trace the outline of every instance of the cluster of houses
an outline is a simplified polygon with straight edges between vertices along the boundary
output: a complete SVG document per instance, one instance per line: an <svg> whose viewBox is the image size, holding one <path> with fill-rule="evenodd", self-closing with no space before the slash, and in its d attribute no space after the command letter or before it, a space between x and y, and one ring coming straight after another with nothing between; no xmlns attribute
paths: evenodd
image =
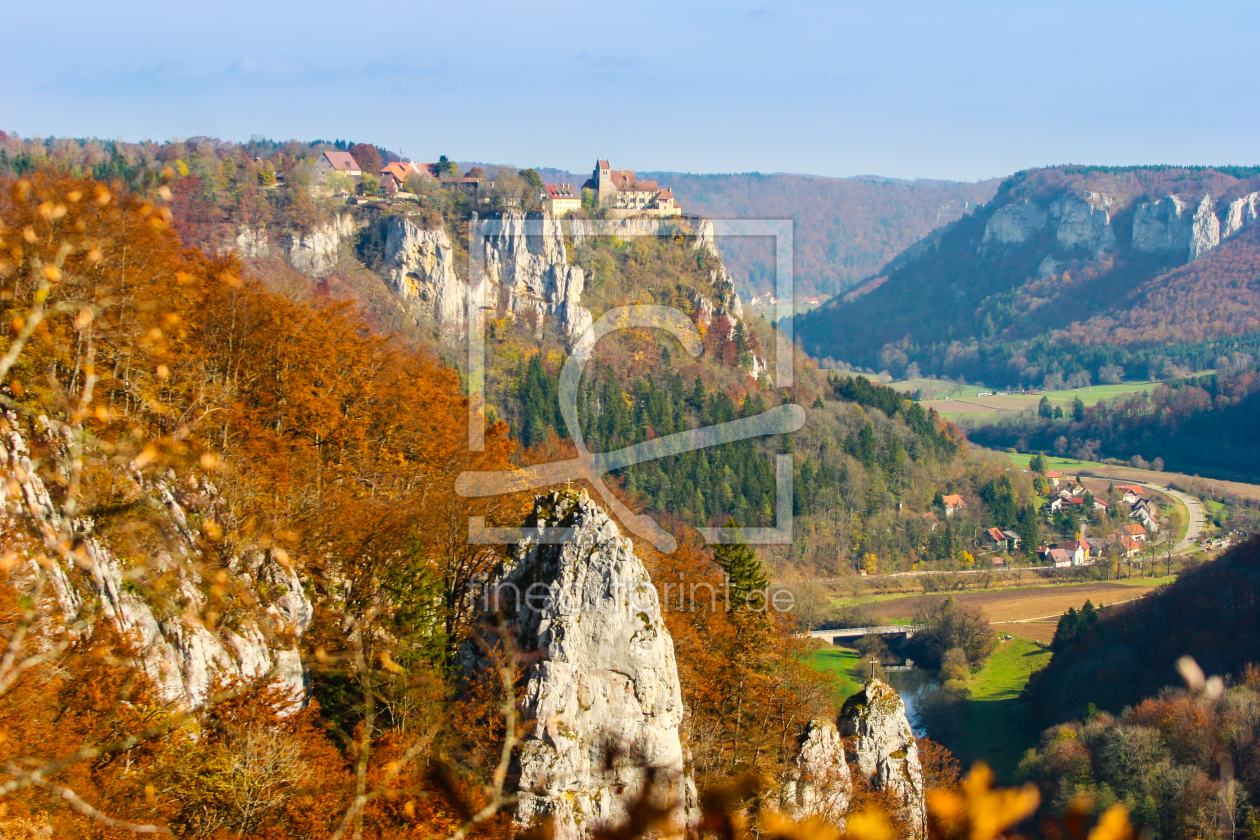
<svg viewBox="0 0 1260 840"><path fill-rule="evenodd" d="M1126 558L1138 556L1148 544L1149 536L1159 531L1157 514L1150 501L1144 497L1142 487L1121 484L1116 489L1123 504L1127 505L1130 521L1122 525L1114 536L1103 539L1083 535L1078 539L1039 546L1037 552L1043 560L1058 567L1090 566L1105 553ZM1109 511L1111 506L1107 501L1093 496L1077 481L1058 472L1050 471L1044 474L1052 485L1051 498L1047 507L1051 511L1083 509L1087 499L1097 511ZM1015 552L1020 549L1021 537L1015 531L994 527L983 528L978 536L977 545L1001 552ZM967 506L962 495L952 494L942 497L946 516L952 516ZM994 565L1002 565L1003 561L998 557Z"/></svg>
<svg viewBox="0 0 1260 840"><path fill-rule="evenodd" d="M1106 539L1097 539L1083 536L1080 540L1067 541L1040 547L1039 552L1045 560L1059 567L1091 565L1108 549L1121 558L1132 558L1142 552L1148 542L1150 534L1158 533L1159 527L1156 513L1149 500L1144 497L1142 488L1131 485L1120 485L1115 489L1120 493L1121 501L1128 506L1130 521L1121 526L1115 535ZM1078 483L1067 480L1061 474L1051 471L1045 475L1058 489L1049 506L1053 512L1073 505L1082 506L1088 491ZM1095 510L1108 510L1109 506L1104 500L1093 498Z"/></svg>
<svg viewBox="0 0 1260 840"><path fill-rule="evenodd" d="M407 161L388 163L381 168L377 176L386 195L396 197L410 178L417 177L435 180L448 187L461 189L474 194L480 185L480 179L475 177L457 177L441 174L438 163L422 163ZM315 183L322 186L328 184L330 175L345 175L354 185L361 181L364 174L359 163L349 151L324 151L314 166Z"/></svg>

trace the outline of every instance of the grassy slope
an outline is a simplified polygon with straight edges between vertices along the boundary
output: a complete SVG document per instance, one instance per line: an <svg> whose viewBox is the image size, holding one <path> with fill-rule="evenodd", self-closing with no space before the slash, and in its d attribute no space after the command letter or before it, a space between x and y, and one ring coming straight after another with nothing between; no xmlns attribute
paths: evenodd
<svg viewBox="0 0 1260 840"><path fill-rule="evenodd" d="M811 656L812 665L820 670L834 675L839 681L837 703L861 690L863 684L850 672L858 663L858 653L854 649L838 646L830 646L814 651Z"/></svg>
<svg viewBox="0 0 1260 840"><path fill-rule="evenodd" d="M966 766L977 760L983 760L993 769L999 781L1008 784L1013 783L1018 762L1026 750L1035 745L1039 732L1028 722L1027 715L1019 696L1031 673L1049 662L1050 652L1036 643L1017 637L1009 641L1001 642L996 652L970 682L972 694L967 706L967 716L962 733L956 741L946 744Z"/></svg>

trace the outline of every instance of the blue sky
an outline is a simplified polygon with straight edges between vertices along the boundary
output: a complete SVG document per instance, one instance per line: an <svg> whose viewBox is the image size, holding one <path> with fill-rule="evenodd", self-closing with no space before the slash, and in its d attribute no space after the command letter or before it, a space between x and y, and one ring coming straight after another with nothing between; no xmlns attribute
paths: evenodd
<svg viewBox="0 0 1260 840"><path fill-rule="evenodd" d="M220 0L216 3L122 2L11 3L0 36L0 128L22 134L164 140L192 136L350 139L373 142L425 161L444 153L454 159L587 170L597 156L634 169L704 172L749 171L976 179L1054 163L1260 163L1260 98L1255 92L1260 44L1260 3L1255 0L968 2L673 2L603 3L454 2L348 3Z"/></svg>

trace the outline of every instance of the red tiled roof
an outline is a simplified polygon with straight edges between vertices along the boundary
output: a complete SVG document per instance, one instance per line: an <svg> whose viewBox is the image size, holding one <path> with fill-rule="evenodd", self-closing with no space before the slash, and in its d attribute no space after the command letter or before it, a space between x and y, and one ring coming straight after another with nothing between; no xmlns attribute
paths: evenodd
<svg viewBox="0 0 1260 840"><path fill-rule="evenodd" d="M946 507L965 506L965 500L960 495L954 494L943 496L943 501Z"/></svg>
<svg viewBox="0 0 1260 840"><path fill-rule="evenodd" d="M544 184L543 188L552 199L558 198L577 199L578 197L571 184Z"/></svg>
<svg viewBox="0 0 1260 840"><path fill-rule="evenodd" d="M674 197L671 189L663 189L658 193L657 198L659 200L672 200Z"/></svg>
<svg viewBox="0 0 1260 840"><path fill-rule="evenodd" d="M608 160L597 160L597 169L611 169L610 164Z"/></svg>
<svg viewBox="0 0 1260 840"><path fill-rule="evenodd" d="M325 151L323 155L328 161L334 170L344 172L358 172L362 169L359 164L349 152L333 151Z"/></svg>
<svg viewBox="0 0 1260 840"><path fill-rule="evenodd" d="M1135 523L1125 523L1124 528L1128 535L1136 536L1141 535L1145 535L1146 531L1142 525Z"/></svg>
<svg viewBox="0 0 1260 840"><path fill-rule="evenodd" d="M1127 534L1120 537L1120 542L1126 551L1140 551L1142 546L1139 542Z"/></svg>

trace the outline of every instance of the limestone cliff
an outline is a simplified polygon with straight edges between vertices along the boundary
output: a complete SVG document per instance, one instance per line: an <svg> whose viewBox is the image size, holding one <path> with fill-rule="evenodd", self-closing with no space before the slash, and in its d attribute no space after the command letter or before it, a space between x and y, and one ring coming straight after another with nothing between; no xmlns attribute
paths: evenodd
<svg viewBox="0 0 1260 840"><path fill-rule="evenodd" d="M1167 252L1186 255L1187 259L1192 261L1218 246L1221 240L1221 225L1215 210L1215 201L1211 194L1205 194L1191 213L1189 203L1174 194L1155 202L1139 204L1135 210L1132 243L1135 251L1146 253Z"/></svg>
<svg viewBox="0 0 1260 840"><path fill-rule="evenodd" d="M792 820L801 821L814 817L841 827L852 797L852 779L845 755L844 745L835 722L815 719L808 724L800 737L797 755L781 790L779 809Z"/></svg>
<svg viewBox="0 0 1260 840"><path fill-rule="evenodd" d="M207 481L178 488L166 482L148 484L136 474L121 474L117 479L146 496L159 513L152 518L158 534L154 539L155 555L148 559L151 577L166 576L174 586L159 606L131 585L130 566L98 535L91 517L81 517L68 524L88 557L81 570L54 565L50 571L54 600L68 627L79 621L106 620L135 641L141 665L164 700L187 708L203 703L217 680L234 678L251 679L271 672L286 687L295 704L305 702L305 676L296 642L311 622L312 608L294 571L270 556L255 552L228 559L229 572L252 592L267 592L267 601L213 630L192 618L204 607L207 582L197 568L199 548L179 497L210 506L218 492ZM0 420L0 517L6 534L21 519L48 533L64 533L66 526L45 484L32 465L27 440L14 414Z"/></svg>
<svg viewBox="0 0 1260 840"><path fill-rule="evenodd" d="M558 545L544 545L526 537L492 583L525 684L519 712L533 726L519 750L517 823L526 828L551 817L557 840L574 840L619 823L626 815L626 804L644 795L657 806L675 808L677 833L681 833L694 805L694 789L687 778L679 732L683 709L672 640L664 624L657 596L644 566L612 520L584 493L564 492L538 497L530 528L570 528L567 538ZM466 645L461 654L465 667L472 671L486 664L474 646Z"/></svg>
<svg viewBox="0 0 1260 840"><path fill-rule="evenodd" d="M236 252L243 257L261 259L280 256L295 269L313 277L323 277L330 273L338 263L342 246L354 237L358 227L350 214L340 214L332 220L318 224L305 231L293 231L273 236L267 230L253 227L243 227L238 230L234 243Z"/></svg>
<svg viewBox="0 0 1260 840"><path fill-rule="evenodd" d="M1058 246L1066 250L1078 249L1096 255L1115 250L1116 239L1110 216L1111 201L1109 197L1089 191L1083 195L1063 195L1046 202L1025 200L997 209L988 220L982 242L989 244L1004 245L1021 244L1035 239L1049 226Z"/></svg>
<svg viewBox="0 0 1260 840"><path fill-rule="evenodd" d="M1260 216L1260 192L1251 192L1232 201L1228 207L1221 238L1227 238L1233 235L1255 223Z"/></svg>
<svg viewBox="0 0 1260 840"><path fill-rule="evenodd" d="M495 318L513 318L529 326L541 338L547 318L552 319L559 334L567 341L571 352L582 352L575 343L592 323L592 314L581 301L587 281L582 267L573 263L565 233L576 247L595 234L593 223L506 210L499 218L489 220L483 253L485 287L484 302ZM377 269L403 302L430 319L447 338L466 335L470 290L456 259L457 250L445 229L430 229L411 216L390 216L385 221L383 262ZM631 218L608 223L616 235L627 237L681 233L694 238L692 248L705 254L714 264L709 271L709 286L692 291L693 317L707 327L718 313L730 316L732 332L743 317L742 303L717 251L711 220ZM754 378L765 369L763 360L755 358L750 373Z"/></svg>
<svg viewBox="0 0 1260 840"><path fill-rule="evenodd" d="M891 791L903 804L902 815L912 828L914 837L923 837L926 824L925 786L917 743L906 717L904 703L892 687L881 681L871 679L862 690L848 699L842 709L839 726L844 735L853 737L853 750L857 767L877 788Z"/></svg>

